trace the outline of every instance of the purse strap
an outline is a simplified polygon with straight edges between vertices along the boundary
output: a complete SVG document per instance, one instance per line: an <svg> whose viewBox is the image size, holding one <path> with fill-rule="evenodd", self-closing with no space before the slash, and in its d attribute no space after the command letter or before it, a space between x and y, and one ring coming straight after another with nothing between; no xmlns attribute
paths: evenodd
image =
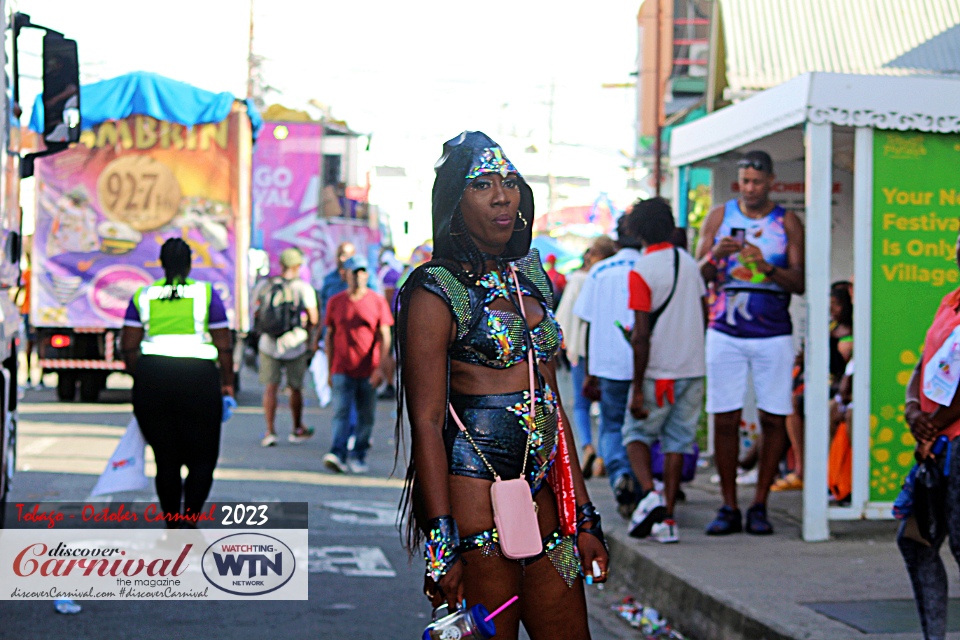
<svg viewBox="0 0 960 640"><path fill-rule="evenodd" d="M530 390L530 409L529 414L535 429L536 405L534 370L534 347L530 328L524 309L520 284L514 267L511 263L508 268L514 282L519 302L519 308L527 333L530 337L527 354ZM474 448L485 465L492 474L496 482L502 481L501 479L483 453L477 445L457 414L451 402L448 401L448 409L458 427ZM525 476L527 462L532 433L528 431L528 438L525 446L521 478Z"/></svg>

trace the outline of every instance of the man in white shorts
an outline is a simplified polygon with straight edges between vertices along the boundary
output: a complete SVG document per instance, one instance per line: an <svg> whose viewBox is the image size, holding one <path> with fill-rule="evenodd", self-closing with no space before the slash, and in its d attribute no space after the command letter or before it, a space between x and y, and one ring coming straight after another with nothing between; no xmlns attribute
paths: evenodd
<svg viewBox="0 0 960 640"><path fill-rule="evenodd" d="M791 295L804 293L804 230L799 218L768 199L774 179L772 158L764 151L750 151L738 163L739 197L713 209L702 226L697 256L702 275L714 293L706 339L707 396L706 411L714 415L714 447L724 504L706 530L709 536L741 532L745 526L737 502L735 478L739 443L739 429L748 373L752 374L762 433L756 495L746 514L746 532L761 535L774 533L766 514L766 500L787 441L785 419L792 411L791 393L794 352L789 304Z"/></svg>

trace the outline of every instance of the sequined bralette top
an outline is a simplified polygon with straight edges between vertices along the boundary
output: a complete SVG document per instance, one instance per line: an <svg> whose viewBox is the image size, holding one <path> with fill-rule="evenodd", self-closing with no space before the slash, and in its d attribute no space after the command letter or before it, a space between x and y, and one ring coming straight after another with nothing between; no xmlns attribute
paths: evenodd
<svg viewBox="0 0 960 640"><path fill-rule="evenodd" d="M508 299L516 294L514 281L496 272L488 273L471 285L467 285L442 266L427 267L423 287L440 296L449 306L457 324L457 337L450 350L451 360L501 369L525 362L527 350L524 319L517 312L492 309L491 304L498 298ZM563 340L561 328L552 311L553 296L549 282L540 262L539 254L535 248L527 256L512 263L517 271L523 295L533 297L540 301L545 311L544 317L531 332L536 358L543 363L553 357L561 348Z"/></svg>

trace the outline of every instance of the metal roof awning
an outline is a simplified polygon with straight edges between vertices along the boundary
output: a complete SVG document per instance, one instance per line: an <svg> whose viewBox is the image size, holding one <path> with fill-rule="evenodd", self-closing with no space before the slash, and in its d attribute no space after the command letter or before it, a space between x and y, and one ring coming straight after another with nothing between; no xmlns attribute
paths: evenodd
<svg viewBox="0 0 960 640"><path fill-rule="evenodd" d="M739 150L755 141L807 122L843 126L947 133L960 132L960 78L941 76L918 76L898 77L817 72L807 73L690 123L679 126L673 131L670 149L670 163L675 167L695 164L731 151Z"/></svg>
<svg viewBox="0 0 960 640"><path fill-rule="evenodd" d="M913 75L919 73L960 73L960 0L755 0L720 0L724 46L726 51L726 80L733 95L774 87L804 72L815 71L855 74L876 74L890 76Z"/></svg>

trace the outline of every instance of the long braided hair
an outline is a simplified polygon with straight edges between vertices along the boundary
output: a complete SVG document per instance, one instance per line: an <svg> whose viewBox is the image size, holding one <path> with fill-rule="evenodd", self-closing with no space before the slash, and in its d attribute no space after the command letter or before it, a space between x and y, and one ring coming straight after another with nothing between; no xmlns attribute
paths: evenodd
<svg viewBox="0 0 960 640"><path fill-rule="evenodd" d="M396 370L397 408L395 430L395 452L394 471L401 457L401 445L403 449L403 456L407 458L406 439L404 430L405 388L403 373L403 363L406 357L406 341L408 329L409 302L412 295L428 278L427 269L431 267L442 266L469 287L485 274L487 260L496 259L499 269L504 269L505 261L480 251L469 234L459 206L457 206L451 224L451 237L459 255L466 257L469 266L465 268L464 263L449 256L438 256L414 270L399 291L394 312L396 319L396 338L394 342L394 354L397 365ZM406 470L404 488L400 502L400 520L398 524L404 546L411 555L417 551L425 535L417 524L426 520L417 513L420 503L415 464L411 452Z"/></svg>
<svg viewBox="0 0 960 640"><path fill-rule="evenodd" d="M192 252L188 244L180 238L169 238L162 246L160 254L160 260L165 276L164 286L168 288L159 299L176 299L180 298L179 286L184 284L190 272L192 263Z"/></svg>

